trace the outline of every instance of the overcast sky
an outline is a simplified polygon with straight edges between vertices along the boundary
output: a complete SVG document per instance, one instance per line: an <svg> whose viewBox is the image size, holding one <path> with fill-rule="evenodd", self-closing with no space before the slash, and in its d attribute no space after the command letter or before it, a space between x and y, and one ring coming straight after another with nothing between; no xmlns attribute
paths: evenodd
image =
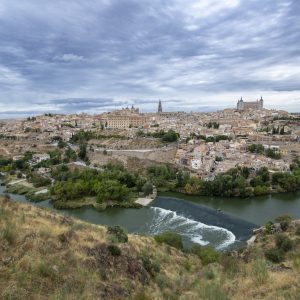
<svg viewBox="0 0 300 300"><path fill-rule="evenodd" d="M263 96L267 108L285 109L289 111L300 111L300 0L71 0L0 0L0 117L31 115L47 112L61 112L70 113L83 111L93 113L105 111L133 104L139 106L142 111L153 111L157 109L158 98L162 100L164 110L207 111L236 106L236 100L242 96L246 100L251 101Z"/></svg>

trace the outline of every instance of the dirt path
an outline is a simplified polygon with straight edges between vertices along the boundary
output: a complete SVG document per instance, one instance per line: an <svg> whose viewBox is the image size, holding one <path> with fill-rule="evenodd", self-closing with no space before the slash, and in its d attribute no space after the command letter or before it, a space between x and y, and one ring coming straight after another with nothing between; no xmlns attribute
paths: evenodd
<svg viewBox="0 0 300 300"><path fill-rule="evenodd" d="M8 149L4 147L0 147L0 150L2 150L8 155L12 154L8 151Z"/></svg>

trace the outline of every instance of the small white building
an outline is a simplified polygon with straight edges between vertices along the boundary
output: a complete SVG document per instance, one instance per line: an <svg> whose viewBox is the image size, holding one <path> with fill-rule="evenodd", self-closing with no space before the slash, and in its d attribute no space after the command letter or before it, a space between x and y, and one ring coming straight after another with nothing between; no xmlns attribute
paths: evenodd
<svg viewBox="0 0 300 300"><path fill-rule="evenodd" d="M50 155L48 154L33 154L33 156L31 162L33 165L36 164L37 164L43 161L48 160L50 159Z"/></svg>
<svg viewBox="0 0 300 300"><path fill-rule="evenodd" d="M191 167L196 170L199 170L201 167L202 163L201 159L191 159Z"/></svg>

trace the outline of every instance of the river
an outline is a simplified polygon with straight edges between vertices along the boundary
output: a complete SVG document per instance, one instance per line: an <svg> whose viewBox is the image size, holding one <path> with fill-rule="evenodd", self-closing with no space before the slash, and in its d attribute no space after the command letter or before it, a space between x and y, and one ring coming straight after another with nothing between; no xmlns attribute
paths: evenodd
<svg viewBox="0 0 300 300"><path fill-rule="evenodd" d="M78 218L94 224L108 225L119 225L127 229L129 233L152 235L160 233L166 230L172 230L182 235L185 246L189 246L192 242L204 245L210 244L220 250L236 249L244 245L246 240L250 237L252 230L272 218L286 213L298 218L300 218L300 193L293 194L275 195L249 199L221 199L202 197L188 197L177 194L168 194L160 196L148 207L144 207L139 209L110 208L100 212L91 207L69 210L55 210L61 213ZM20 195L10 194L11 198L16 201L24 202L28 202L25 196ZM31 204L54 209L49 200ZM0 194L4 193L5 187L0 186Z"/></svg>

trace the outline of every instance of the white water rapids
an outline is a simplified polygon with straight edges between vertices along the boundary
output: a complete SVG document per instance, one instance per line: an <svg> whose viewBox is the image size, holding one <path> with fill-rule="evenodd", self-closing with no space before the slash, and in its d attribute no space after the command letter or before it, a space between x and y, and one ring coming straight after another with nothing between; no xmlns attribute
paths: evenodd
<svg viewBox="0 0 300 300"><path fill-rule="evenodd" d="M177 214L176 212L157 207L150 207L154 212L154 216L152 221L147 224L150 234L153 235L161 233L167 230L170 230L178 233L193 242L202 245L213 244L218 249L223 249L227 247L231 244L235 242L236 238L234 234L230 231L224 228L215 226L211 226L188 218ZM212 237L212 240L209 238Z"/></svg>

